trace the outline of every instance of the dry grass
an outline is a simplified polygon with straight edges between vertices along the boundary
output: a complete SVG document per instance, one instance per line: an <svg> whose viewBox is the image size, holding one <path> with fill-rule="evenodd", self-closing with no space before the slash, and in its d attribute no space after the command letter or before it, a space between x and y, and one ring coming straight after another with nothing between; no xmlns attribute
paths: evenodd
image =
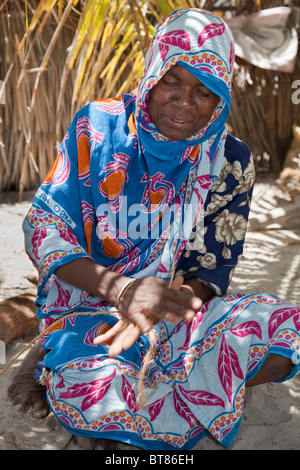
<svg viewBox="0 0 300 470"><path fill-rule="evenodd" d="M215 0L151 0L145 1L129 0L88 0L84 2L71 0L3 0L0 9L0 79L4 80L6 91L6 105L0 105L0 190L18 189L21 197L24 190L35 188L44 178L56 155L58 145L71 121L75 111L94 98L114 96L122 92L130 92L135 89L143 71L144 56L151 36L160 22L175 9L199 6L210 10L214 10ZM266 152L270 157L268 169L278 171L285 152L291 138L291 124L300 120L300 109L294 109L290 99L291 81L300 77L299 62L294 77L287 74L279 74L280 91L274 96L274 73L261 70L239 62L233 86L233 103L230 123L236 135L247 142L252 149L259 165L259 156ZM252 12L260 8L282 5L284 1L274 0L238 0L233 12L238 14L244 11ZM251 87L247 82L240 88L241 66L247 69L254 83ZM258 81L265 80L264 96L258 96Z"/></svg>

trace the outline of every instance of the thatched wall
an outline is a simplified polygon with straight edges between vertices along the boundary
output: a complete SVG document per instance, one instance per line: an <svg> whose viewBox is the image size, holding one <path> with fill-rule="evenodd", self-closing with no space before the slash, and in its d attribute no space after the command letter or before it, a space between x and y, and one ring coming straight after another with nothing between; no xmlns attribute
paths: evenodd
<svg viewBox="0 0 300 470"><path fill-rule="evenodd" d="M255 157L257 171L280 172L284 159L293 137L292 132L293 123L300 125L300 104L293 103L292 97L296 90L292 86L293 82L300 79L300 57L298 57L294 73L274 72L253 66L238 58L236 60L237 66L233 83L233 94L232 105L229 123L232 127L234 134L249 145Z"/></svg>
<svg viewBox="0 0 300 470"><path fill-rule="evenodd" d="M44 24L38 23L27 44L24 35L26 28L26 15L24 9L24 2L19 0L5 0L6 5L0 10L0 78L6 80L6 104L0 104L0 191L13 189L20 190L36 188L46 174L56 155L58 144L71 121L77 105L73 95L76 72L69 70L62 97L60 93L60 86L68 50L74 36L79 17L78 13L72 14L61 30L59 38L42 73L40 67L59 20L53 11ZM284 157L292 138L292 123L300 123L300 106L292 103L291 96L294 91L291 86L294 80L300 80L300 57L293 74L271 72L254 67L237 58L233 88L232 112L229 121L235 135L246 142L254 153L257 169L278 172L281 168ZM254 1L241 0L233 12L238 14L244 11L252 12L257 8ZM91 91L89 98L101 95L101 80L97 80ZM260 1L261 8L282 5L284 1ZM216 0L206 0L204 7L212 10ZM28 19L32 17L33 11L28 11ZM294 1L300 5L300 0Z"/></svg>
<svg viewBox="0 0 300 470"><path fill-rule="evenodd" d="M248 63L238 57L236 59L232 93L232 105L230 117L228 121L232 128L233 134L248 144L254 155L257 171L265 171L277 173L281 170L285 156L293 138L292 129L293 124L300 125L300 104L294 103L292 97L296 90L291 86L294 82L300 80L300 45L299 52L293 73L278 72L259 68ZM235 7L224 7L223 12L230 9L235 16L243 13L250 14L262 9L288 5L293 7L289 26L296 28L300 40L300 0L289 1L279 0L262 0L258 2L247 0L238 0ZM211 0L205 4L211 8L215 5L215 1ZM227 2L229 6L233 2Z"/></svg>
<svg viewBox="0 0 300 470"><path fill-rule="evenodd" d="M43 29L37 40L33 40L30 44L24 43L20 50L16 52L25 31L25 13L20 2L14 2L13 8L10 8L8 17L0 17L1 22L0 33L0 80L6 77L5 90L5 104L0 105L0 191L14 189L31 189L35 187L41 182L56 156L57 109L60 81L66 56L66 51L70 44L74 33L74 26L65 27L60 39L57 43L55 53L51 55L45 72L41 74L37 90L34 91L36 80L39 74L41 62L56 26L55 21L48 21L47 27ZM70 113L66 102L71 102L73 85L71 72L69 83L65 93L65 103L60 120L63 126L70 122ZM30 47L30 54L26 54ZM61 135L63 130L59 129Z"/></svg>

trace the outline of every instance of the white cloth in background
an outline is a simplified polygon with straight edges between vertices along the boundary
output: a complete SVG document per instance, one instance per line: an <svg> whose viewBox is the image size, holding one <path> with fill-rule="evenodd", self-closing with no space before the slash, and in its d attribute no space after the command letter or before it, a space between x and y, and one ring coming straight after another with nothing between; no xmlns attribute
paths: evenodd
<svg viewBox="0 0 300 470"><path fill-rule="evenodd" d="M231 29L234 38L236 55L251 63L264 69L288 72L293 72L297 55L298 45L298 39L296 30L288 25L288 20L291 13L292 9L288 7L278 7L268 9L249 15L243 15L226 20Z"/></svg>

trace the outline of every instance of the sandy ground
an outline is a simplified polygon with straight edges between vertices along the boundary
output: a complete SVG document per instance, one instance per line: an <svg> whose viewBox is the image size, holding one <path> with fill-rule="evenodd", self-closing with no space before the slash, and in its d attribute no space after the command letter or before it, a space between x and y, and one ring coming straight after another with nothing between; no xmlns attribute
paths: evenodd
<svg viewBox="0 0 300 470"><path fill-rule="evenodd" d="M256 183L244 253L236 270L229 290L248 293L263 292L275 294L300 306L300 196L296 197L294 203L289 202L288 198L279 188L271 178ZM268 384L254 388L246 397L246 407L239 433L230 450L300 450L300 375L295 378L282 384ZM79 449L69 435L58 423L52 414L41 421L32 417L30 412L23 414L7 400L6 391L12 377L22 361L22 356L0 378L0 449L13 450L74 450ZM0 197L0 260L0 300L32 290L32 286L25 277L29 274L36 274L34 269L24 253L21 224L33 198L33 193L25 193L22 203L18 203L18 195L14 193L2 193ZM6 349L6 362L18 352L38 334L35 330L10 342ZM196 450L224 450L219 444L208 437L197 443Z"/></svg>

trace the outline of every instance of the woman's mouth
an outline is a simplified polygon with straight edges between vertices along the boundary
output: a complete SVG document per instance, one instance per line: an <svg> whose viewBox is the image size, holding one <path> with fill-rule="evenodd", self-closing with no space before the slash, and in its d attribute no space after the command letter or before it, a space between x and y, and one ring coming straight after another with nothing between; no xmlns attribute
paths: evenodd
<svg viewBox="0 0 300 470"><path fill-rule="evenodd" d="M174 122L181 124L185 124L187 121L173 119Z"/></svg>
<svg viewBox="0 0 300 470"><path fill-rule="evenodd" d="M166 116L169 121L171 125L181 127L190 127L192 123L192 121L190 120L179 119L174 117Z"/></svg>

